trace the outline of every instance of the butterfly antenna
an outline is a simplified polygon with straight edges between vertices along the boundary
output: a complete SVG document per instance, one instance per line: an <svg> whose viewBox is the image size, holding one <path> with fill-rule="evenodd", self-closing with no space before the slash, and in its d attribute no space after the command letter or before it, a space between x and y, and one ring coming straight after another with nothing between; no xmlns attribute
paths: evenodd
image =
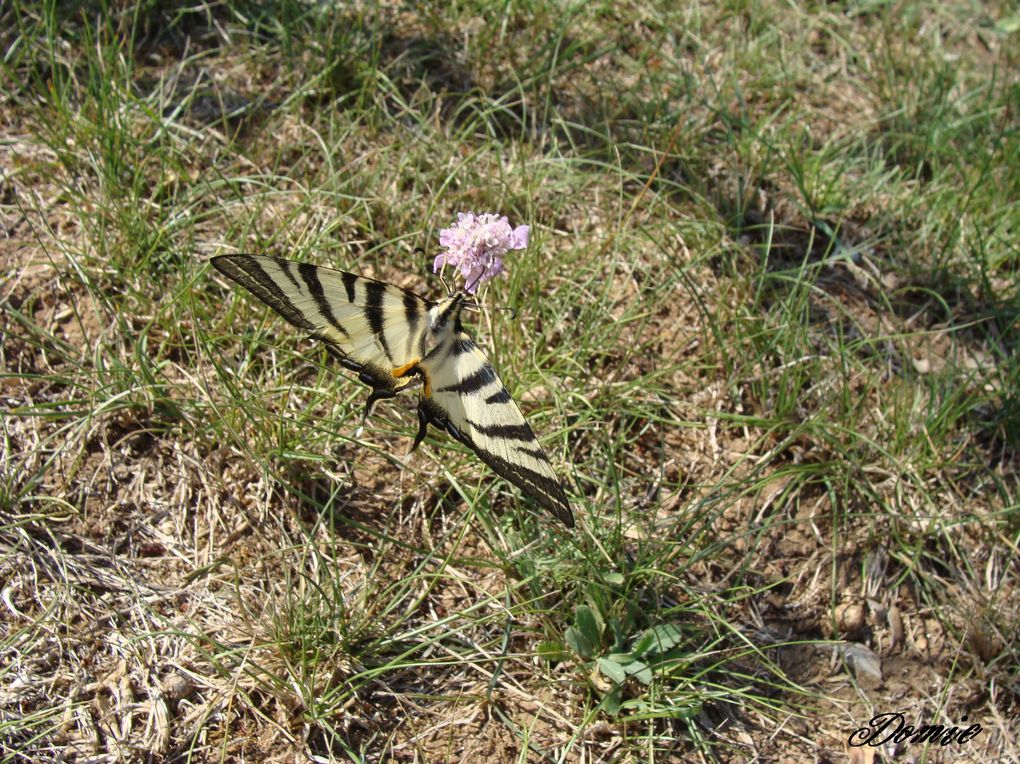
<svg viewBox="0 0 1020 764"><path fill-rule="evenodd" d="M439 273L439 278L448 296L454 291L446 280L441 269ZM427 251L423 248L419 246L414 249L413 252L424 257L428 257ZM427 267L427 272L433 270Z"/></svg>

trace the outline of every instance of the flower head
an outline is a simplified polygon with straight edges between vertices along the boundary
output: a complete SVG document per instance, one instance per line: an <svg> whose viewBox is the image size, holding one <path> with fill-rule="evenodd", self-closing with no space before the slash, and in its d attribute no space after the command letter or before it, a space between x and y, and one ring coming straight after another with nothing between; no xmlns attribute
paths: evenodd
<svg viewBox="0 0 1020 764"><path fill-rule="evenodd" d="M458 220L453 226L440 231L440 243L447 251L440 253L434 260L434 273L447 264L458 268L465 281L465 290L473 295L483 282L496 276L504 271L502 257L507 251L526 248L528 242L529 226L522 225L512 229L506 216L500 217L491 213L476 214L469 212L458 214Z"/></svg>

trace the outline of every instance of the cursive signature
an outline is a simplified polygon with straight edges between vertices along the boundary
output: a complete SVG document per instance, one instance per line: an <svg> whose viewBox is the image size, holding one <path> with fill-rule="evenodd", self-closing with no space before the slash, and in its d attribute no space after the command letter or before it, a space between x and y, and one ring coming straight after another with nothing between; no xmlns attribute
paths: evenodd
<svg viewBox="0 0 1020 764"><path fill-rule="evenodd" d="M965 728L934 724L914 726L905 723L905 715L899 712L891 712L875 715L866 725L855 730L850 736L848 742L853 747L867 746L876 747L888 742L913 744L928 743L948 746L954 743L961 744L965 743L981 732L981 725L975 723ZM963 716L960 721L966 721L968 716Z"/></svg>

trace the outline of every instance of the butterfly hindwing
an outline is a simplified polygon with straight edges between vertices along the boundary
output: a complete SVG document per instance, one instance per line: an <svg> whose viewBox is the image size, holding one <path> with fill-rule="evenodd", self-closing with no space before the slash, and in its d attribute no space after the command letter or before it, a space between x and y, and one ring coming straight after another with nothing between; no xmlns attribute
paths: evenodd
<svg viewBox="0 0 1020 764"><path fill-rule="evenodd" d="M554 514L568 527L573 527L574 521L565 493L539 441L485 355L458 325L447 340L442 341L420 363L427 381L420 407L422 418L445 428L454 437L469 448L496 473L516 486Z"/></svg>

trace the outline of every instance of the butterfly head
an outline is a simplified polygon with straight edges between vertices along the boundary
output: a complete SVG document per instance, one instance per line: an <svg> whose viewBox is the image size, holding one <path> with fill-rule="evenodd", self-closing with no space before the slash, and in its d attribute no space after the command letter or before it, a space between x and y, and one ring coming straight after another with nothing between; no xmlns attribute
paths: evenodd
<svg viewBox="0 0 1020 764"><path fill-rule="evenodd" d="M455 331L461 331L460 314L465 309L477 310L478 306L467 294L458 291L453 293L433 305L429 311L429 327L431 334L435 336L443 334L451 328Z"/></svg>

